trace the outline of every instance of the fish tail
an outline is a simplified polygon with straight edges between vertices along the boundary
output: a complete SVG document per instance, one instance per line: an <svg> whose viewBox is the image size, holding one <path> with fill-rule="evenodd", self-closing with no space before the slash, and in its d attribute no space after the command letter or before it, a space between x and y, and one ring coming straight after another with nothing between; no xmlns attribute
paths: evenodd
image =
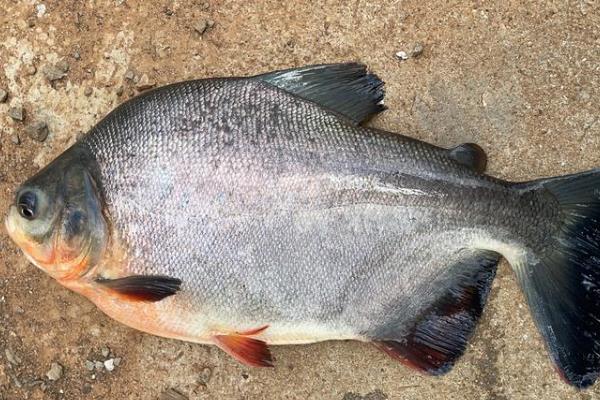
<svg viewBox="0 0 600 400"><path fill-rule="evenodd" d="M541 249L525 251L517 260L511 261L538 328L563 379L573 386L584 388L594 383L600 373L600 168L584 173L517 184L516 188L524 192L535 191L556 201L560 210L560 221L557 230L550 234L549 244Z"/></svg>

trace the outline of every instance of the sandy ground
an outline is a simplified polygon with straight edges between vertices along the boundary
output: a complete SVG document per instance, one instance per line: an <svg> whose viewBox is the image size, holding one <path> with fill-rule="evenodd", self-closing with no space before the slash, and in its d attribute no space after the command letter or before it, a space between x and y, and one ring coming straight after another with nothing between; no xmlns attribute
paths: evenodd
<svg viewBox="0 0 600 400"><path fill-rule="evenodd" d="M519 180L574 172L600 165L600 126L598 107L600 96L600 9L597 1L541 1L531 6L519 1L323 1L319 2L237 1L62 1L0 1L0 87L9 92L7 101L0 105L0 210L6 210L16 186L65 148L115 106L135 94L140 87L202 77L248 74L312 63L354 60L365 62L387 82L387 111L371 124L444 146L474 140L489 152L489 173L506 179ZM508 266L503 263L480 326L466 353L451 373L439 378L424 377L395 362L368 345L347 342L276 348L277 369L256 370L243 367L215 348L161 339L134 331L109 319L83 298L64 289L26 261L1 230L0 243L0 399L157 399L172 387L189 399L494 399L600 399L598 386L580 393L562 383L551 364ZM31 139L25 128L39 120L47 123L50 133L43 143ZM120 363L111 371L86 369L86 360L101 362L119 357ZM417 42L425 46L422 55L401 61L394 56L399 51L410 53ZM22 123L9 117L9 108L21 106L26 112ZM64 368L55 382L45 375L56 362ZM50 82L47 77L62 76L60 60L70 67L63 78ZM207 20L215 22L201 35L194 29Z"/></svg>

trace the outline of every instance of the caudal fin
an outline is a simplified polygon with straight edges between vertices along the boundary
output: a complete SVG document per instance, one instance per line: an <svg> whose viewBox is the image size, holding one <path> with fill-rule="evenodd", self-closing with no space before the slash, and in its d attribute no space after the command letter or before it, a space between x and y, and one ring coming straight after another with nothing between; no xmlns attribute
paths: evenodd
<svg viewBox="0 0 600 400"><path fill-rule="evenodd" d="M546 343L551 356L564 380L575 387L584 388L594 383L600 374L600 169L585 173L527 183L519 186L525 191L543 191L554 197L559 204L562 222L559 229L553 233L548 246L525 255L513 265L534 317L536 324Z"/></svg>

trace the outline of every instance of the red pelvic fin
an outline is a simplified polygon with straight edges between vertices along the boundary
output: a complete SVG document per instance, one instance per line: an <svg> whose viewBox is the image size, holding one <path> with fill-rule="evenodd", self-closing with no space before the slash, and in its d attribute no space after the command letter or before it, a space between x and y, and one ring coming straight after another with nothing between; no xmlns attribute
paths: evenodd
<svg viewBox="0 0 600 400"><path fill-rule="evenodd" d="M273 367L273 362L271 354L267 344L263 341L239 334L233 334L229 335L216 335L212 337L217 346L243 364L255 367ZM257 331L259 332L267 328L265 327Z"/></svg>

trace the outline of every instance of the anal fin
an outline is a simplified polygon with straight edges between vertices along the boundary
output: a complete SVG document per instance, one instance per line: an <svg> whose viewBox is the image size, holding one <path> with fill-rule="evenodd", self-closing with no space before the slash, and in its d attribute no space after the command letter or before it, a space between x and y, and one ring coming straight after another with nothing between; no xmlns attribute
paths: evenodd
<svg viewBox="0 0 600 400"><path fill-rule="evenodd" d="M394 326L394 321L380 329L374 336L374 344L380 349L406 365L419 371L433 375L439 375L449 371L456 361L463 353L481 315L494 277L500 256L496 252L476 250L448 270L448 277L454 277L453 285L432 304L422 312L408 332ZM397 338L394 334L395 328L402 332Z"/></svg>

